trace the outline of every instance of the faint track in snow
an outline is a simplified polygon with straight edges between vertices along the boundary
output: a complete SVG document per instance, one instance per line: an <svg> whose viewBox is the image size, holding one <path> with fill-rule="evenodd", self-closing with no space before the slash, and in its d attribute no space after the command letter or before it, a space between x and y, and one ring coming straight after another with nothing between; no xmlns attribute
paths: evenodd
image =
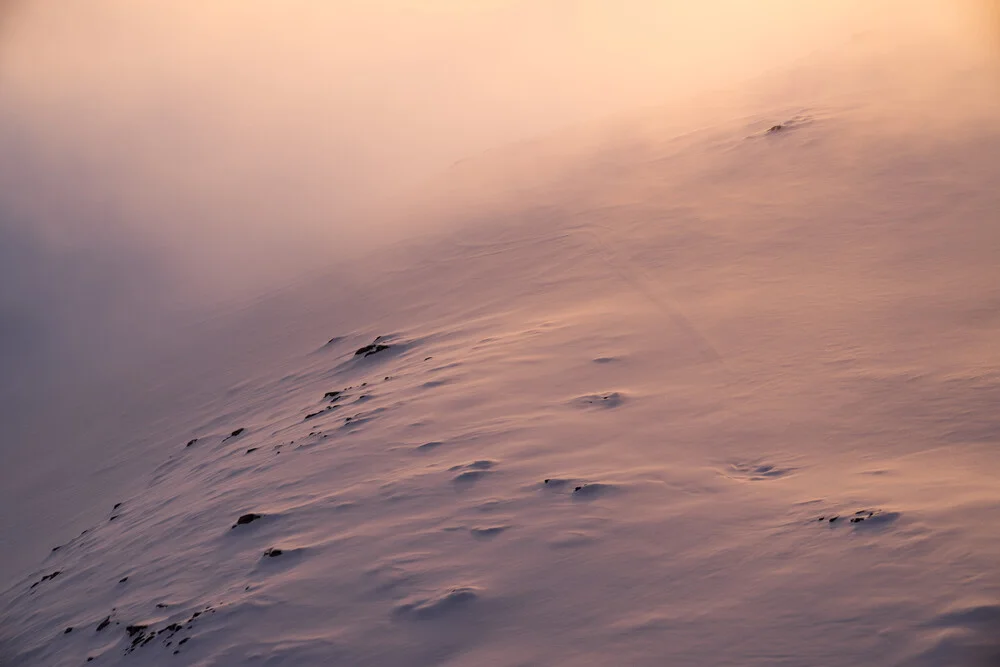
<svg viewBox="0 0 1000 667"><path fill-rule="evenodd" d="M588 234L592 237L602 259L614 273L648 301L658 310L676 327L695 343L703 357L728 369L723 358L715 346L698 329L694 324L671 300L656 293L650 286L654 281L631 264L620 259L614 247L603 238L593 227L600 227L609 233L613 231L600 225L572 227L573 231Z"/></svg>

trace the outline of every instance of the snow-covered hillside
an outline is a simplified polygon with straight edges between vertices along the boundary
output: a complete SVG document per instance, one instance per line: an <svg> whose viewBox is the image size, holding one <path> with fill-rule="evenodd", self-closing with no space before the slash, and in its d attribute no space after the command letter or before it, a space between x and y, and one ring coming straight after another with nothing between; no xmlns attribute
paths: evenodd
<svg viewBox="0 0 1000 667"><path fill-rule="evenodd" d="M662 108L463 161L443 176L435 195L411 213L447 221L239 309L182 330L175 345L117 380L119 398L90 432L64 431L65 451L4 491L26 505L57 493L101 503L48 523L8 518L10 549L37 562L28 573L10 571L0 607L0 662L5 665L366 665L383 667L577 665L898 666L991 665L1000 660L1000 164L1000 107L988 93L984 66L962 61L921 89L888 77L874 61L864 80L831 69L778 76L751 103L716 98L699 113ZM65 417L52 405L53 432ZM822 74L829 86L802 85Z"/></svg>

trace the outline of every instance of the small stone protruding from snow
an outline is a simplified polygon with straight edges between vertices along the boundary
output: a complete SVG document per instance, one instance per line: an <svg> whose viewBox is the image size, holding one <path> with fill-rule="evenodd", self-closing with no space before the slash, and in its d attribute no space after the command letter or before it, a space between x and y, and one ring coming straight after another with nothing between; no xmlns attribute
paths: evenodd
<svg viewBox="0 0 1000 667"><path fill-rule="evenodd" d="M233 526L234 529L236 526L248 524L258 519L262 518L263 515L255 513L248 513L239 517L237 521Z"/></svg>

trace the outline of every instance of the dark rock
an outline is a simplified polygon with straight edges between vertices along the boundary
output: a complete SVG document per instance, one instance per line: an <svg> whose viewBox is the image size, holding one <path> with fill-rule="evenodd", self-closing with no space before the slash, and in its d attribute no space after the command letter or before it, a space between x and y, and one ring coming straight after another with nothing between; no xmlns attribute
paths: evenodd
<svg viewBox="0 0 1000 667"><path fill-rule="evenodd" d="M840 518L839 515L838 516L834 516L828 519L829 523L831 523L835 522Z"/></svg>
<svg viewBox="0 0 1000 667"><path fill-rule="evenodd" d="M377 343L373 343L358 349L355 353L355 356L362 356L367 357L390 348L389 345Z"/></svg>
<svg viewBox="0 0 1000 667"><path fill-rule="evenodd" d="M96 628L96 631L99 632L106 628L110 623L110 615L100 622Z"/></svg>
<svg viewBox="0 0 1000 667"><path fill-rule="evenodd" d="M119 583L124 583L128 581L129 577L127 575L119 580Z"/></svg>
<svg viewBox="0 0 1000 667"><path fill-rule="evenodd" d="M64 630L64 634L68 634L72 632L73 631L73 627L68 627Z"/></svg>
<svg viewBox="0 0 1000 667"><path fill-rule="evenodd" d="M113 510L115 510L119 508L122 504L120 501L113 506Z"/></svg>
<svg viewBox="0 0 1000 667"><path fill-rule="evenodd" d="M898 514L892 513L886 514L879 510L860 510L855 513L855 516L851 518L850 522L855 524L863 522L870 519L874 519L877 521L881 519L887 519L891 521L898 517Z"/></svg>
<svg viewBox="0 0 1000 667"><path fill-rule="evenodd" d="M544 482L544 484L549 484L550 480L551 479L545 479Z"/></svg>
<svg viewBox="0 0 1000 667"><path fill-rule="evenodd" d="M173 650L173 655L175 655L179 654L179 650L175 650L174 652Z"/></svg>
<svg viewBox="0 0 1000 667"><path fill-rule="evenodd" d="M121 515L112 515L109 519L109 521L113 521L117 519Z"/></svg>
<svg viewBox="0 0 1000 667"><path fill-rule="evenodd" d="M239 517L236 523L233 527L237 527L235 526L248 524L258 519L262 518L262 514L252 513L248 513Z"/></svg>
<svg viewBox="0 0 1000 667"><path fill-rule="evenodd" d="M164 603L157 603L155 607L161 609L169 607L168 606L168 605Z"/></svg>
<svg viewBox="0 0 1000 667"><path fill-rule="evenodd" d="M183 645L188 642L190 638L186 637L179 641L178 645Z"/></svg>
<svg viewBox="0 0 1000 667"><path fill-rule="evenodd" d="M34 588L40 584L46 581L54 579L62 573L62 571L55 571L51 574L47 575L43 575L41 579L37 582L33 583L30 588Z"/></svg>
<svg viewBox="0 0 1000 667"><path fill-rule="evenodd" d="M277 548L270 548L264 552L264 556L271 557L276 557L282 555L283 551Z"/></svg>
<svg viewBox="0 0 1000 667"><path fill-rule="evenodd" d="M587 499L594 499L615 491L617 487L611 484L596 482L590 482L575 487L573 494L574 498Z"/></svg>
<svg viewBox="0 0 1000 667"><path fill-rule="evenodd" d="M130 625L125 628L126 632L131 638L138 634L142 633L146 630L148 626L144 625L137 624L135 625Z"/></svg>
<svg viewBox="0 0 1000 667"><path fill-rule="evenodd" d="M782 124L776 124L769 128L767 131L768 134L779 132L785 129L787 127Z"/></svg>
<svg viewBox="0 0 1000 667"><path fill-rule="evenodd" d="M245 431L245 430L244 426L233 431L229 437L236 437L240 435Z"/></svg>
<svg viewBox="0 0 1000 667"><path fill-rule="evenodd" d="M198 440L198 438L193 438L195 439L191 439L186 445L186 447L190 447L195 444Z"/></svg>
<svg viewBox="0 0 1000 667"><path fill-rule="evenodd" d="M257 450L259 448L255 447L253 447L246 450L245 454L249 454Z"/></svg>
<svg viewBox="0 0 1000 667"><path fill-rule="evenodd" d="M592 406L598 406L602 408L615 408L621 406L626 401L626 396L620 392L608 392L610 393L593 394L581 396L573 400L574 404L581 408L588 408Z"/></svg>
<svg viewBox="0 0 1000 667"><path fill-rule="evenodd" d="M54 552L58 551L61 547L62 546L56 546L51 549L52 552Z"/></svg>
<svg viewBox="0 0 1000 667"><path fill-rule="evenodd" d="M342 391L332 391L328 392L324 395L324 399L329 399L335 401L341 398Z"/></svg>
<svg viewBox="0 0 1000 667"><path fill-rule="evenodd" d="M94 658L95 657L91 656L87 658L87 662L90 662L94 660Z"/></svg>

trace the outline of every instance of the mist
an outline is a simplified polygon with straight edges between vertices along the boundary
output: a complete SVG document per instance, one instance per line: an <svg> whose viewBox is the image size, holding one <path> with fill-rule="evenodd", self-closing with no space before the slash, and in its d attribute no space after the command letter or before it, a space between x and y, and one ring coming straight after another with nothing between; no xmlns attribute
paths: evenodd
<svg viewBox="0 0 1000 667"><path fill-rule="evenodd" d="M948 664L949 644L987 640L999 610L987 585L995 560L997 419L997 225L1000 142L1000 3L979 0L0 0L0 504L0 579L11 585L0 616L0 665L12 654L46 666L133 655L135 622L155 633L223 601L217 624L183 648L207 662L393 664L658 663L670 652L685 664L740 664L798 655L811 664ZM245 533L229 523L251 511L269 518ZM110 612L123 627L97 635Z"/></svg>
<svg viewBox="0 0 1000 667"><path fill-rule="evenodd" d="M885 37L948 29L988 43L995 39L989 3L911 2L825 2L722 0L710 3L669 2L389 0L336 2L229 0L210 3L114 0L74 3L42 0L8 4L0 21L0 322L4 376L22 379L84 363L105 365L173 336L178 322L278 288L308 274L343 265L380 245L429 233L434 223L407 210L453 163L500 146L655 105L683 114L696 95L714 90L735 91L754 78L871 38L887 49Z"/></svg>

